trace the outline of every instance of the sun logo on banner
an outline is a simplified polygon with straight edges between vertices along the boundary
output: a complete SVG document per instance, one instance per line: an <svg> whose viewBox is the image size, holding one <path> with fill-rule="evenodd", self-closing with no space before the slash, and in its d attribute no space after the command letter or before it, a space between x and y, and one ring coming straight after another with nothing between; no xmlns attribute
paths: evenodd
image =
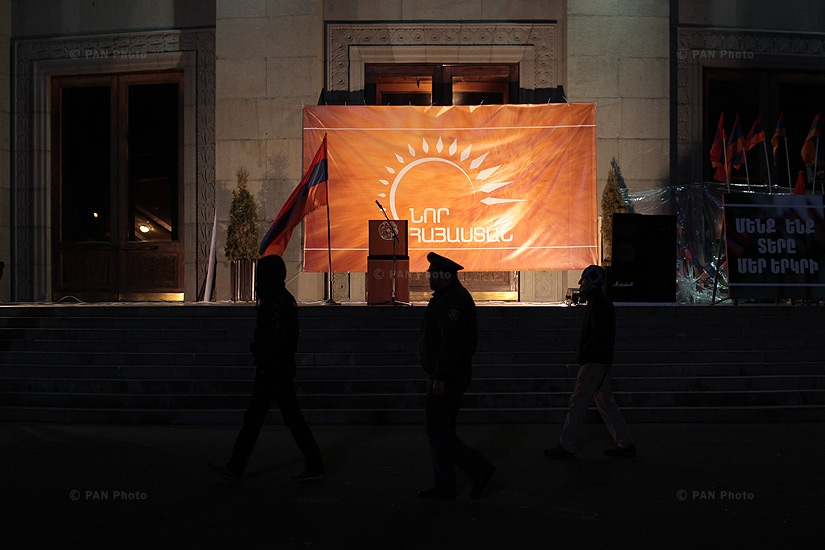
<svg viewBox="0 0 825 550"><path fill-rule="evenodd" d="M512 181L488 181L502 166L483 168L488 152L472 158L473 144L469 145L459 153L458 139L454 139L449 146L445 146L443 138L439 137L431 154L431 147L426 138L422 139L421 153L411 145L407 144L408 158L396 153L396 160L403 166L399 169L389 166L384 166L392 179L379 179L382 185L389 188L389 203L393 219L410 219L412 223L434 222L443 224L445 215L456 216L460 219L475 219L479 217L478 204L490 205L525 202L525 199L499 198L489 194L513 183ZM388 197L385 191L377 194L383 198ZM481 194L485 197L479 200L477 196Z"/></svg>

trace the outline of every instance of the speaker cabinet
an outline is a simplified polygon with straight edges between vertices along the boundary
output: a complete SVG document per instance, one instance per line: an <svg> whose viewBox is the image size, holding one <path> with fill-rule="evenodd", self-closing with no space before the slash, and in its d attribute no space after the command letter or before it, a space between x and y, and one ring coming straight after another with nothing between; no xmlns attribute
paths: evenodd
<svg viewBox="0 0 825 550"><path fill-rule="evenodd" d="M613 214L613 254L610 265L607 269L607 293L614 302L674 302L676 294L676 216L667 215Z"/></svg>

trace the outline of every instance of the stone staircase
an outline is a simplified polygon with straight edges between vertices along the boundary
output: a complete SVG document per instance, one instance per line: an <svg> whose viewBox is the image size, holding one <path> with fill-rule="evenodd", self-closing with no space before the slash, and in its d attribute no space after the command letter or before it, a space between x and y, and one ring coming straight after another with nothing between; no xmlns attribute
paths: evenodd
<svg viewBox="0 0 825 550"><path fill-rule="evenodd" d="M254 324L254 306L234 304L113 304L105 305L0 305L0 421L55 422L102 424L239 424L248 400L254 372L247 346ZM613 378L615 395L629 422L805 422L825 420L825 310L819 306L766 305L762 304L695 306L617 304L618 338ZM316 424L405 424L422 422L424 379L418 363L418 336L423 307L313 306L300 306L302 333L297 361L299 399L309 422ZM557 423L563 420L576 372L574 351L581 311L579 307L479 304L480 348L475 357L474 380L464 401L461 423ZM270 415L271 422L281 421L277 410Z"/></svg>

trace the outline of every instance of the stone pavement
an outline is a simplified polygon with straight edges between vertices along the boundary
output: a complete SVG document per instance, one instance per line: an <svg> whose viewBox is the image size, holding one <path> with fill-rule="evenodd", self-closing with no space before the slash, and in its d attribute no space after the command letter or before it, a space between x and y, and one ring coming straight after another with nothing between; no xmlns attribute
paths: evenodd
<svg viewBox="0 0 825 550"><path fill-rule="evenodd" d="M209 474L206 463L226 460L238 426L94 426L0 423L0 461L3 509L0 548L177 549L392 549L721 548L805 548L821 537L824 482L825 426L818 424L643 424L632 426L640 451L637 459L609 459L601 453L611 443L602 424L586 424L580 453L574 461L550 461L541 454L558 437L559 425L464 425L458 429L464 439L494 460L499 469L481 501L469 500L469 481L464 479L458 500L432 503L415 495L431 483L429 453L422 426L322 425L313 428L328 464L328 477L317 482L295 483L289 476L301 470L302 461L284 426L265 426L244 480L235 484Z"/></svg>

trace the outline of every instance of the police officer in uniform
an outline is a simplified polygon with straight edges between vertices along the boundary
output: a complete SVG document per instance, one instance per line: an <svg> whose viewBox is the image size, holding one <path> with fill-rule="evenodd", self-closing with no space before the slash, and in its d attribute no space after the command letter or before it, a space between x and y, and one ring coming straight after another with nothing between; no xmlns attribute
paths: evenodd
<svg viewBox="0 0 825 550"><path fill-rule="evenodd" d="M477 500L495 471L494 465L478 451L465 444L456 433L456 422L461 399L471 380L471 358L477 347L477 326L475 304L470 294L458 280L457 272L464 267L449 259L432 252L427 257L430 264L428 271L430 288L434 291L426 309L421 333L420 350L421 363L429 378L426 396L426 432L432 450L435 482L433 487L419 492L420 497L447 500L456 498L455 467L462 469L473 481L471 497Z"/></svg>

